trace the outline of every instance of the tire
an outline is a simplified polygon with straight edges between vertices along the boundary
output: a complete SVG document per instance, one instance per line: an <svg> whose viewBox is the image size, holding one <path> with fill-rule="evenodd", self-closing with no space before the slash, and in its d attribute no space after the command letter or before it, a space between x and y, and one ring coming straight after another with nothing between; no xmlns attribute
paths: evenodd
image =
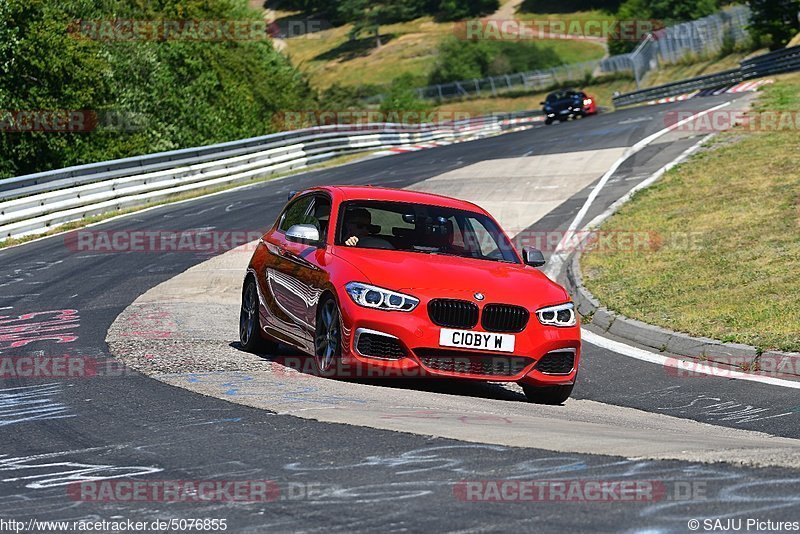
<svg viewBox="0 0 800 534"><path fill-rule="evenodd" d="M328 296L321 300L318 306L314 344L314 359L317 371L322 375L327 374L335 366L336 362L341 356L341 316L337 302L333 297Z"/></svg>
<svg viewBox="0 0 800 534"><path fill-rule="evenodd" d="M546 118L544 122L545 122L545 125L551 125L553 123L553 119L549 118Z"/></svg>
<svg viewBox="0 0 800 534"><path fill-rule="evenodd" d="M574 384L570 385L564 385L540 387L533 386L526 384L520 384L526 396L528 402L539 404L552 405L559 405L564 403L570 396L574 388Z"/></svg>
<svg viewBox="0 0 800 534"><path fill-rule="evenodd" d="M242 296L242 303L240 311L239 336L241 346L245 351L255 353L265 353L274 354L277 349L277 343L262 337L262 331L260 323L257 288L255 280L251 277L248 277L244 285Z"/></svg>

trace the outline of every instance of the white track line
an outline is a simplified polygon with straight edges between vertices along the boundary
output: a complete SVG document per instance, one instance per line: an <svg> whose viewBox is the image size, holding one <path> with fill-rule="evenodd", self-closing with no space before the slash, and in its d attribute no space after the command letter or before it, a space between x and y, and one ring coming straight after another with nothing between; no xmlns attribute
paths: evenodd
<svg viewBox="0 0 800 534"><path fill-rule="evenodd" d="M626 160L637 153L662 136L700 117L732 104L730 101L713 107L677 122L641 140L626 150L622 155L601 178L590 194L573 221L569 226L562 239L551 257L545 273L553 279L557 277L566 258L565 250L573 241L576 230L584 218L593 203L610 178Z"/></svg>
<svg viewBox="0 0 800 534"><path fill-rule="evenodd" d="M581 328L582 340L598 347L639 360L660 365L664 367L681 370L691 373L697 373L720 377L756 382L771 385L795 389L800 389L800 382L786 380L716 367L696 361L684 361L664 356L606 338L586 329Z"/></svg>

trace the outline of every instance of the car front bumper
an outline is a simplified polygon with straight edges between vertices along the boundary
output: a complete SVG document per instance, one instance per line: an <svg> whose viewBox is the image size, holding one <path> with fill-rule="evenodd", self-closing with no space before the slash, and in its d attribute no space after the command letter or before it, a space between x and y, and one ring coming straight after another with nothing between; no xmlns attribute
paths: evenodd
<svg viewBox="0 0 800 534"><path fill-rule="evenodd" d="M434 324L428 316L426 299L412 312L384 311L357 306L346 294L339 297L342 320L342 357L337 375L373 378L386 377L441 377L488 381L522 382L540 386L574 384L581 355L580 326L566 327L545 326L540 324L532 309L527 326L523 331L515 334L515 345L513 354L439 346L440 327ZM387 336L386 340L394 339L402 346L405 356L366 354L358 350L357 340L365 333ZM537 366L548 353L569 351L574 354L572 369L568 372L550 373L541 371ZM470 331L486 332L479 324Z"/></svg>

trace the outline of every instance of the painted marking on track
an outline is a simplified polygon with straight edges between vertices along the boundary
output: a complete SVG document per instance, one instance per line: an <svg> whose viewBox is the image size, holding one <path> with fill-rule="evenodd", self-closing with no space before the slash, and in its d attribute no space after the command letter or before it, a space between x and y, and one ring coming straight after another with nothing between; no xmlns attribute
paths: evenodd
<svg viewBox="0 0 800 534"><path fill-rule="evenodd" d="M59 343L70 343L76 341L79 337L73 333L80 325L78 311L73 309L62 309L28 313L17 316L0 315L0 351L8 349L16 349L34 342L50 340Z"/></svg>
<svg viewBox="0 0 800 534"><path fill-rule="evenodd" d="M0 389L0 427L27 422L77 417L69 412L69 408L64 404L54 400L56 396L61 394L61 387L57 384L42 384L44 385L28 386Z"/></svg>
<svg viewBox="0 0 800 534"><path fill-rule="evenodd" d="M18 457L9 457L5 455L0 455L0 482L6 483L10 482L25 481L25 487L32 489L44 489L62 486L88 481L93 481L122 478L133 478L163 471L161 468L149 466L122 466L82 463L64 460L64 457L112 450L112 447L97 447L81 450L77 450Z"/></svg>
<svg viewBox="0 0 800 534"><path fill-rule="evenodd" d="M668 357L657 354L613 340L606 338L586 329L581 328L582 340L596 346L642 361L676 369L681 369L680 362L672 357ZM795 389L800 389L800 382L793 381L770 377L755 375L733 370L727 371L724 377ZM692 372L715 376L719 376L719 368L692 362Z"/></svg>

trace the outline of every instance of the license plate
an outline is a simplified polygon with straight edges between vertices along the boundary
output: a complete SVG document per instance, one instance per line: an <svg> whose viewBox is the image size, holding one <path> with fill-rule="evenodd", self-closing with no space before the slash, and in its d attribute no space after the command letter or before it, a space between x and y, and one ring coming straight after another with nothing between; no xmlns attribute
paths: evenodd
<svg viewBox="0 0 800 534"><path fill-rule="evenodd" d="M513 352L515 345L515 335L488 333L470 331L449 329L440 329L440 346L477 349L482 350L501 352Z"/></svg>

